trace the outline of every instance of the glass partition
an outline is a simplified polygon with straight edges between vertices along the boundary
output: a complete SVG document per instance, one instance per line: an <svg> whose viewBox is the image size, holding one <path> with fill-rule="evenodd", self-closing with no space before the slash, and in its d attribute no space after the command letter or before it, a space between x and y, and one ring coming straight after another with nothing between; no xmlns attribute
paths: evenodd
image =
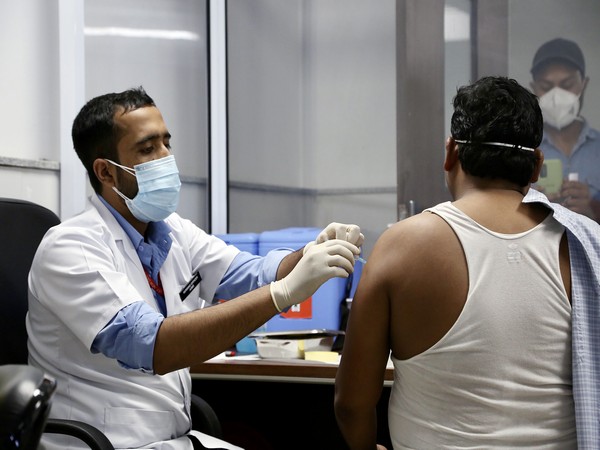
<svg viewBox="0 0 600 450"><path fill-rule="evenodd" d="M376 6L360 0L334 0L325 2L314 0L229 0L227 4L228 23L229 223L230 232L256 232L287 227L323 226L332 221L357 223L361 225L367 238L364 249L366 253L387 225L396 220L395 61L395 4L393 0L379 1Z"/></svg>
<svg viewBox="0 0 600 450"><path fill-rule="evenodd" d="M419 195L419 210L444 199L442 156L444 139L449 133L451 102L457 87L486 74L509 75L528 87L533 80L530 71L535 50L546 41L560 36L578 42L586 63L580 104L585 123L596 130L600 125L600 90L593 84L599 63L595 46L600 33L600 3L594 0L478 0L445 0L443 18L427 12L438 5L409 0L382 0L374 6L361 0L227 0L228 232L250 233L289 227L321 227L332 221L360 223L366 233L365 256L383 230L400 217L399 203ZM173 142L184 182L180 212L208 231L208 128L207 1L176 0L172 2L133 0L124 5L114 0L85 2L86 97L142 84L161 108L174 137ZM430 137L422 135L429 128L406 129L407 121L399 115L416 112L434 122ZM593 192L600 184L595 175L600 160L587 158L587 173L581 175ZM410 192L399 194L404 179L399 173L416 169ZM435 46L443 46L443 63L430 64L418 58L436 58ZM444 134L433 116L441 97ZM444 67L439 76L444 78L440 89L431 69ZM417 86L419 92L406 96L398 87ZM409 14L433 19L413 25ZM432 32L443 28L443 42Z"/></svg>
<svg viewBox="0 0 600 450"><path fill-rule="evenodd" d="M545 167L538 188L543 189L550 199L561 203L570 209L600 220L600 132L600 80L595 75L600 73L600 57L598 46L600 39L600 2L593 0L572 0L568 2L557 0L513 0L508 2L508 75L528 87L539 97L544 119L544 137L541 145L545 158ZM567 195L560 189L567 185L565 180L581 183L576 193Z"/></svg>

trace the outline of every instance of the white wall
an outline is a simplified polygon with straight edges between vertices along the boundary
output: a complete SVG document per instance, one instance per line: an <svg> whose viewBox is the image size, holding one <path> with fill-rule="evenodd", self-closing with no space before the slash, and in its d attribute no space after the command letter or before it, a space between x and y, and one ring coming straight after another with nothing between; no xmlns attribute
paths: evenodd
<svg viewBox="0 0 600 450"><path fill-rule="evenodd" d="M69 177L72 169L65 165L61 168L61 145L67 145L65 151L74 153L70 139L70 126L75 115L84 102L101 93L114 92L143 84L160 107L174 137L172 141L184 182L181 212L203 227L207 224L206 189L208 150L207 112L206 31L205 2L198 0L151 0L123 2L119 1L49 0L19 0L0 2L0 55L4 64L0 73L0 91L3 107L0 111L0 120L3 142L0 152L0 196L22 198L41 204L61 215L60 172ZM61 59L73 57L59 52L71 50L60 46L61 27L65 28L68 40L72 29L84 26L93 30L79 37L85 40L85 58L69 61L70 67L61 66ZM181 39L174 39L152 36L145 38L94 34L94 30L106 31L110 28L145 30L189 31ZM63 99L73 97L73 86L68 83L61 88L60 70L70 81L74 75L71 68L81 77L72 82L85 84L85 95L71 111ZM85 7L85 17L68 18L74 23L60 23L60 8L73 8L74 13ZM68 199L91 191L87 180L82 178L79 188L66 193ZM66 112L67 137L61 136L61 112Z"/></svg>
<svg viewBox="0 0 600 450"><path fill-rule="evenodd" d="M126 2L119 0L85 0L85 68L86 100L98 95L110 92L118 92L141 85L154 100L160 110L172 136L172 150L176 158L183 184L178 212L207 230L208 215L206 182L208 175L208 98L207 73L206 5L204 0L130 0Z"/></svg>
<svg viewBox="0 0 600 450"><path fill-rule="evenodd" d="M0 165L0 196L20 198L39 203L58 213L59 209L59 182L58 163L60 159L59 132L59 69L58 38L58 6L56 1L20 0L0 2L0 55L2 62L0 73L0 97L2 101L0 112L0 133L2 137L2 146L0 150L0 162L19 165L23 163L42 167L38 169ZM38 160L48 160L54 163L37 163Z"/></svg>

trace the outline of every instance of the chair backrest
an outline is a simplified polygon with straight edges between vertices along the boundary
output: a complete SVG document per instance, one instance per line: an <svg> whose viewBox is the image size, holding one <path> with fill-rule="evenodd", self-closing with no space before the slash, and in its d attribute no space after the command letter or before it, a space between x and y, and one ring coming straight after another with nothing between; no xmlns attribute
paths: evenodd
<svg viewBox="0 0 600 450"><path fill-rule="evenodd" d="M0 347L0 449L36 450L42 433L53 433L75 437L94 450L114 450L113 445L101 431L89 424L68 419L48 419L52 397L56 384L37 368L28 365L27 335L25 320L28 307L28 274L36 251L45 233L52 227L60 223L59 217L49 209L28 201L0 197L0 332L5 341ZM31 391L32 386L37 389Z"/></svg>
<svg viewBox="0 0 600 450"><path fill-rule="evenodd" d="M0 198L0 328L4 341L0 347L0 365L11 364L27 364L27 336L25 324L25 319L28 307L27 288L28 275L34 255L41 240L48 229L60 223L58 216L47 208L28 201L8 198Z"/></svg>

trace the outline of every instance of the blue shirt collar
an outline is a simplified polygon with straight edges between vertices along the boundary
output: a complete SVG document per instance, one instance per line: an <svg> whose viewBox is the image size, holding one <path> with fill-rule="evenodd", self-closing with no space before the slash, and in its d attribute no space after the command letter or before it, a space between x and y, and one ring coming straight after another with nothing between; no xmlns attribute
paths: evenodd
<svg viewBox="0 0 600 450"><path fill-rule="evenodd" d="M100 195L97 196L112 214L130 239L143 265L151 274L154 279L166 259L172 243L172 239L170 235L171 229L167 223L163 221L148 223L147 236L147 242L144 241L144 237L114 208Z"/></svg>
<svg viewBox="0 0 600 450"><path fill-rule="evenodd" d="M593 139L597 138L597 133L589 124L585 118L578 116L581 120L583 125L577 141L575 145L574 150L581 146L584 141L589 137L589 138ZM544 130L543 132L542 143L546 142L550 144L555 147L556 147L548 133ZM542 146L542 144L539 145Z"/></svg>

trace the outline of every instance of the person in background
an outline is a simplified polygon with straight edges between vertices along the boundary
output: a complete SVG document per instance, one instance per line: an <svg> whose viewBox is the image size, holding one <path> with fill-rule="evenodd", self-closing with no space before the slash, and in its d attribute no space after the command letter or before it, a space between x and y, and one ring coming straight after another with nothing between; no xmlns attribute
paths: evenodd
<svg viewBox="0 0 600 450"><path fill-rule="evenodd" d="M596 448L600 439L600 390L600 334L597 330L600 307L600 224L547 199L542 193L530 188L540 174L544 158L539 148L544 128L538 98L515 81L504 77L486 77L458 89L452 104L451 136L446 139L445 175L452 199L393 225L379 237L362 274L350 312L343 351L335 383L335 413L341 432L351 449L384 449L377 445L376 406L382 390L388 357L394 366L394 379L388 407L389 430L394 449L489 448L533 448L556 449Z"/></svg>
<svg viewBox="0 0 600 450"><path fill-rule="evenodd" d="M560 161L562 169L563 181L557 192L545 192L551 201L561 202L565 207L600 221L600 132L589 125L585 118L580 115L585 91L590 80L586 75L586 68L584 56L578 44L570 40L557 38L543 44L535 53L530 71L532 76L531 89L538 96L544 119L544 135L540 146L549 165L553 161Z"/></svg>
<svg viewBox="0 0 600 450"><path fill-rule="evenodd" d="M190 408L191 380L189 368L221 353L281 311L310 297L328 278L349 276L364 238L358 226L332 223L313 241L300 250L274 250L263 258L241 251L208 234L176 213L181 182L171 146L171 135L153 99L141 88L98 96L83 106L73 123L72 136L75 149L85 167L94 190L85 211L51 229L43 239L34 258L29 277L29 309L27 323L30 363L56 379L58 385L50 416L88 422L104 432L116 448L190 449L202 447L204 436L191 430ZM44 448L76 448L76 442L65 442L63 436L44 434ZM203 309L216 298L232 300Z"/></svg>

